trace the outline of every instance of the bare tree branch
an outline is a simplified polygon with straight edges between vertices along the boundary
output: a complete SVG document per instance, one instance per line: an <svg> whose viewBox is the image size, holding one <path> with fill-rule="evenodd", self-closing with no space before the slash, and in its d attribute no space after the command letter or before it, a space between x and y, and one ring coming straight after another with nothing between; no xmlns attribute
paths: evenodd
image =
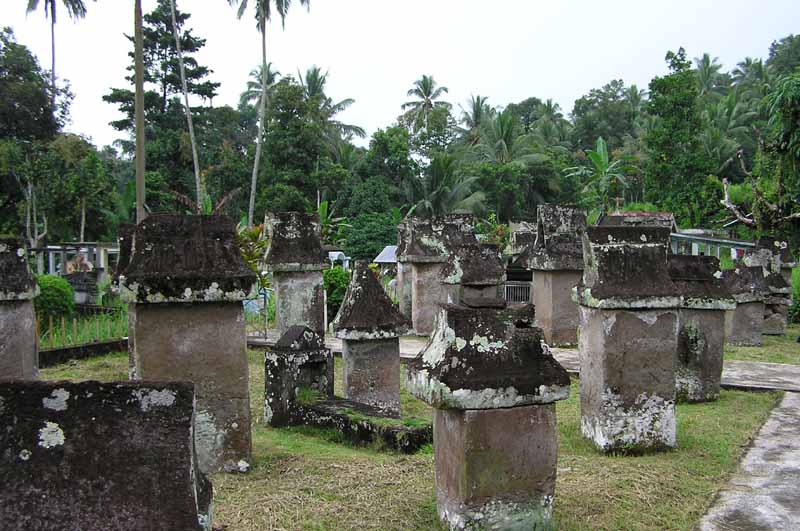
<svg viewBox="0 0 800 531"><path fill-rule="evenodd" d="M727 178L723 178L724 199L719 202L734 214L739 221L749 226L754 226L756 222L752 219L748 219L745 215L744 216L738 207L732 203L730 199L729 184Z"/></svg>

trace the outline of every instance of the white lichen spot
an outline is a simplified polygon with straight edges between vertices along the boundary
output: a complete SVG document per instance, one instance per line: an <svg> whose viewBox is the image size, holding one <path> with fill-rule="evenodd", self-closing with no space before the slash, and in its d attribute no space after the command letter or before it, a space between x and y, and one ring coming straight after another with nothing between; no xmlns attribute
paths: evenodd
<svg viewBox="0 0 800 531"><path fill-rule="evenodd" d="M56 411L63 411L67 409L67 400L70 394L66 389L54 389L51 393L50 397L43 398L43 407Z"/></svg>
<svg viewBox="0 0 800 531"><path fill-rule="evenodd" d="M470 344L479 352L484 353L500 349L504 347L505 345L503 341L490 341L488 337L479 335L476 333L470 341Z"/></svg>
<svg viewBox="0 0 800 531"><path fill-rule="evenodd" d="M640 240L643 242L648 242L646 234L641 234L640 236Z"/></svg>
<svg viewBox="0 0 800 531"><path fill-rule="evenodd" d="M24 449L19 453L19 458L23 461L28 461L32 455L30 451L26 449Z"/></svg>
<svg viewBox="0 0 800 531"><path fill-rule="evenodd" d="M26 253L24 248L18 248L16 253L18 257L22 258L23 257L24 257Z"/></svg>
<svg viewBox="0 0 800 531"><path fill-rule="evenodd" d="M192 297L192 292L191 288L187 287L184 291L183 294L184 298L188 299Z"/></svg>
<svg viewBox="0 0 800 531"><path fill-rule="evenodd" d="M39 446L46 448L54 448L52 447L63 445L65 441L64 433L58 424L47 421L44 427L39 430Z"/></svg>
<svg viewBox="0 0 800 531"><path fill-rule="evenodd" d="M455 340L455 345L457 350L459 351L463 349L467 344L466 340L460 337L456 337Z"/></svg>
<svg viewBox="0 0 800 531"><path fill-rule="evenodd" d="M140 403L141 411L146 412L154 407L167 407L173 405L176 399L176 395L174 391L167 389L160 390L146 389L142 389L134 392Z"/></svg>

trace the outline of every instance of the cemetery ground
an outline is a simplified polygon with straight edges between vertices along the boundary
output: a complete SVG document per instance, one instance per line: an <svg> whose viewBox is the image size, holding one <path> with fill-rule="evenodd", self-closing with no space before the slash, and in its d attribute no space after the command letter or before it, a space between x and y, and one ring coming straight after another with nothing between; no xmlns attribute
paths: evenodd
<svg viewBox="0 0 800 531"><path fill-rule="evenodd" d="M308 428L271 429L263 424L263 351L250 351L250 386L253 417L253 456L251 472L239 475L217 474L213 476L215 528L230 530L441 530L436 511L432 448L428 446L414 456L342 444L331 431ZM555 519L557 529L690 530L696 524L717 491L735 469L741 455L781 396L779 392L722 391L720 400L712 404L678 405L678 449L660 454L641 456L603 456L581 437L578 381L573 379L571 398L558 403L559 451ZM121 352L41 370L43 379L96 380L127 380L128 354ZM430 417L429 407L403 392L402 407L418 420ZM787 336L786 356L797 358L797 343L792 351L787 342L796 338L796 325ZM767 357L770 346L750 350L749 355ZM341 382L341 359L337 359L337 384Z"/></svg>
<svg viewBox="0 0 800 531"><path fill-rule="evenodd" d="M725 360L730 360L777 363L800 365L800 343L796 342L800 334L800 324L792 324L787 326L786 334L781 336L763 336L763 345L759 347L749 347L726 345L724 354Z"/></svg>

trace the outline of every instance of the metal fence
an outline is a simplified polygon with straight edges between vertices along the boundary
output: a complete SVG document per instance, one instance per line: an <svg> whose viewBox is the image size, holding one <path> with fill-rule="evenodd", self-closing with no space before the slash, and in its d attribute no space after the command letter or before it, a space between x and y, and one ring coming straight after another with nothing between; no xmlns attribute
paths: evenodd
<svg viewBox="0 0 800 531"><path fill-rule="evenodd" d="M510 303L526 303L531 301L531 282L511 281L505 283L504 292L505 300Z"/></svg>

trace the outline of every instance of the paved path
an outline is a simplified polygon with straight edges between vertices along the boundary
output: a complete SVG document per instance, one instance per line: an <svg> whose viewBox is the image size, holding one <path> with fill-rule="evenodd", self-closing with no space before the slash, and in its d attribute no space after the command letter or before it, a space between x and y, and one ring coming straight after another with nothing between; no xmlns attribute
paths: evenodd
<svg viewBox="0 0 800 531"><path fill-rule="evenodd" d="M699 531L733 531L800 530L800 393L786 393L780 405L774 409L745 456L736 474L720 491L698 527Z"/></svg>
<svg viewBox="0 0 800 531"><path fill-rule="evenodd" d="M779 390L800 392L800 366L783 364L737 361L727 360L724 363L721 383L723 388L755 390ZM579 373L579 361L577 349L557 348L552 348L553 355L570 373ZM412 336L401 337L400 346L401 358L414 358L425 346L427 338ZM266 339L250 337L247 343L252 347L257 348L272 344L278 339L277 334L269 333ZM325 345L335 353L341 353L342 346L340 340L328 334Z"/></svg>

